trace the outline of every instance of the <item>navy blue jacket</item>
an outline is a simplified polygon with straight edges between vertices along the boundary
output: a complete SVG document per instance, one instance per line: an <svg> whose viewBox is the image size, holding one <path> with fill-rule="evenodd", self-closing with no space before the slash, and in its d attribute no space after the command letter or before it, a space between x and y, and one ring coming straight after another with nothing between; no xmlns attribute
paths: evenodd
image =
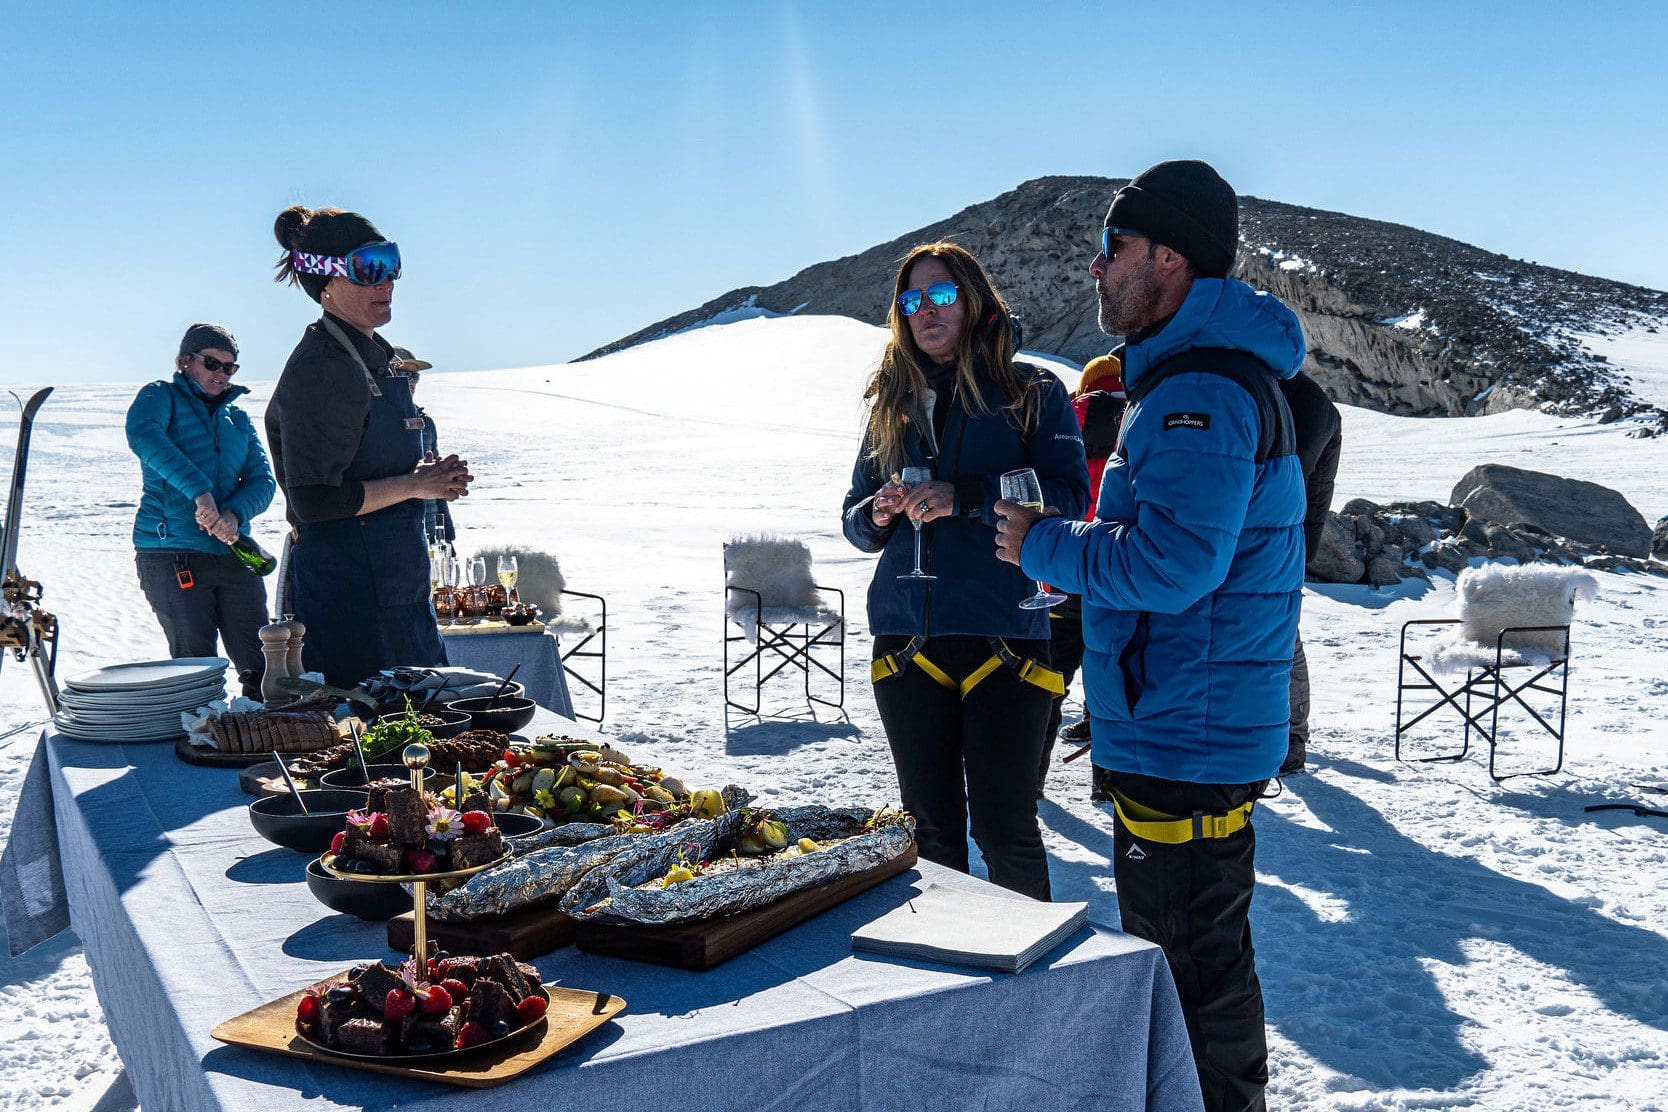
<svg viewBox="0 0 1668 1112"><path fill-rule="evenodd" d="M1083 598L1084 674L1095 765L1173 780L1215 784L1247 783L1273 776L1288 749L1288 683L1300 607L1304 560L1305 491L1299 458L1295 453L1255 462L1260 428L1256 405L1247 389L1219 375L1194 372L1171 375L1129 409L1122 434L1124 458L1108 461L1094 522L1045 519L1031 529L1021 552L1024 571ZM1172 320L1156 334L1124 349L1124 381L1135 392L1145 371L1188 348L1229 348L1256 356L1278 380L1295 375L1306 354L1300 323L1288 306L1235 280L1199 279Z"/></svg>
<svg viewBox="0 0 1668 1112"><path fill-rule="evenodd" d="M271 505L277 485L266 454L247 414L234 401L249 391L241 385L229 385L223 399L213 406L184 374L177 372L171 381L155 381L142 388L128 410L125 427L127 442L141 463L143 488L132 537L140 550L188 550L225 555L229 548L202 530L195 520L195 499L203 493L212 494L219 509L237 513L242 535L250 535L250 522Z"/></svg>
<svg viewBox="0 0 1668 1112"><path fill-rule="evenodd" d="M860 449L843 509L845 536L860 551L882 553L868 592L868 616L872 635L970 635L1041 639L1050 636L1047 610L1021 610L1017 604L1038 589L1019 568L996 559L994 504L999 498L1002 473L1031 466L1040 478L1045 504L1070 517L1082 518L1089 502L1088 477L1080 430L1064 386L1052 373L1027 364L1014 364L1021 378L1037 382L1041 393L1037 423L1029 437L1023 435L1017 415L998 407L1002 397L994 382L980 375L981 393L993 410L982 416L970 412L957 392L950 402L938 451L927 437L933 408L930 398L920 399L920 419L909 422L906 457L911 466L932 466L935 478L952 483L957 491L956 513L923 526L924 569L938 578L928 583L897 580L914 566L914 531L901 515L885 528L874 527L867 501L889 478L871 457L867 438Z"/></svg>

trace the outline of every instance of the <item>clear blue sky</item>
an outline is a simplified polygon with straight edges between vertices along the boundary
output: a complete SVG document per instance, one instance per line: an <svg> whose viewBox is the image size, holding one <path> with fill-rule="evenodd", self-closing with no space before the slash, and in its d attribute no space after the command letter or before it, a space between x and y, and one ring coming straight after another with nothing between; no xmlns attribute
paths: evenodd
<svg viewBox="0 0 1668 1112"><path fill-rule="evenodd" d="M774 282L816 261L855 252L1046 173L1132 174L1165 157L1206 157L1243 193L1406 223L1526 259L1661 288L1668 287L1668 10L1661 4L997 3L574 5L338 2L331 4L14 4L0 29L0 381L142 380L164 375L184 325L203 318L235 330L249 377L273 378L315 307L298 291L270 283L272 216L295 201L360 209L402 245L407 264L388 335L449 371L561 361L741 284Z"/></svg>

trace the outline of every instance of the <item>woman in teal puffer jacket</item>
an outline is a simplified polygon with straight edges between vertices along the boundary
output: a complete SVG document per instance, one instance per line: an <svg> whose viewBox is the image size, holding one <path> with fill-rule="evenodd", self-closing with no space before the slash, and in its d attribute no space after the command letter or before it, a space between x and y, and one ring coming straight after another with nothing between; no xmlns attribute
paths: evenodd
<svg viewBox="0 0 1668 1112"><path fill-rule="evenodd" d="M236 342L227 330L210 324L194 324L183 336L173 378L147 384L133 401L126 418L126 437L141 465L143 488L133 537L140 584L159 621L173 657L214 657L217 637L237 669L246 695L258 697L263 664L258 632L267 615L263 580L231 554L230 543L250 534L250 521L269 507L277 486L266 454L247 414L233 402L248 390L230 383L238 367Z"/></svg>

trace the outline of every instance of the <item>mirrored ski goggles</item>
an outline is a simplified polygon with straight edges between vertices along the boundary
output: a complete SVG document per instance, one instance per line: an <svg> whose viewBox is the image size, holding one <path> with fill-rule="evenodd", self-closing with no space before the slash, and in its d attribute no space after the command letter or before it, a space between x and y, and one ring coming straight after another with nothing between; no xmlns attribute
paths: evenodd
<svg viewBox="0 0 1668 1112"><path fill-rule="evenodd" d="M1113 241L1115 237L1140 238L1143 234L1129 229L1110 226L1105 226L1102 231L1101 242L1101 253L1109 262L1116 257L1116 248Z"/></svg>
<svg viewBox="0 0 1668 1112"><path fill-rule="evenodd" d="M945 307L955 303L958 291L954 283L947 281L932 283L924 292L920 289L909 289L899 295L897 301L900 310L906 316L912 316L921 309L923 302L923 294L934 306Z"/></svg>
<svg viewBox="0 0 1668 1112"><path fill-rule="evenodd" d="M343 277L355 284L369 286L399 279L401 272L401 259L397 243L382 241L360 247L342 256L317 255L296 251L292 252L292 263L297 273L334 277Z"/></svg>

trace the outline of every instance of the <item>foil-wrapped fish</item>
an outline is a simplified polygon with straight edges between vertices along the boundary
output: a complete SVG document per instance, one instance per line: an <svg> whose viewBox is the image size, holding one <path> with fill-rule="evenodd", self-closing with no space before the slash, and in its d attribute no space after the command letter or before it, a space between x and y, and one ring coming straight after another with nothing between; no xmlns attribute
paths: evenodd
<svg viewBox="0 0 1668 1112"><path fill-rule="evenodd" d="M810 853L785 852L763 857L725 859L720 866L679 883L663 886L659 880L679 862L678 845L659 847L652 851L623 853L592 870L563 900L563 910L576 917L652 926L724 917L770 904L793 893L864 871L907 854L914 845L914 822L901 815L871 824L871 811L810 806L776 810L772 816L786 824L790 844L804 838L830 843ZM710 861L728 852L748 821L738 812L715 819L705 838L685 839L683 862ZM604 891L607 898L590 899Z"/></svg>
<svg viewBox="0 0 1668 1112"><path fill-rule="evenodd" d="M594 869L572 886L560 903L561 910L570 915L608 898L610 890L609 876L615 873L632 876L659 877L681 859L702 859L715 852L719 845L734 838L741 825L741 811L732 809L711 820L690 820L657 834L632 836L632 845L605 863L618 866L606 873L599 868Z"/></svg>

